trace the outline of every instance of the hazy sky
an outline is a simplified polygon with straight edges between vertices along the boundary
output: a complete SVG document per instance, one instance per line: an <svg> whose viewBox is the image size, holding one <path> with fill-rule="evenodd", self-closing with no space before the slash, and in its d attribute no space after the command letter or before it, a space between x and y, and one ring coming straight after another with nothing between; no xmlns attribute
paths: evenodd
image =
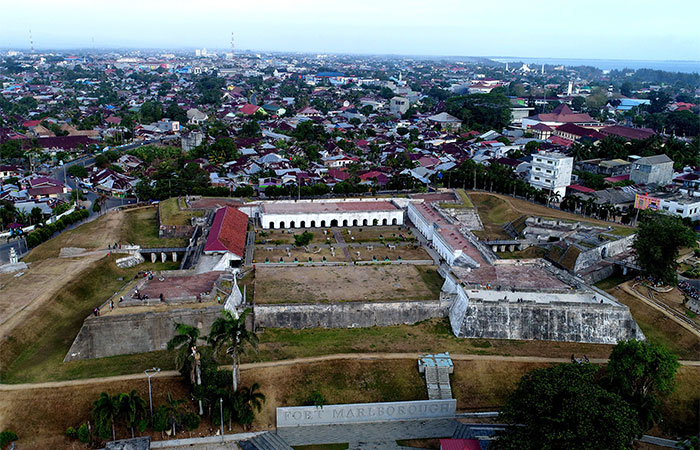
<svg viewBox="0 0 700 450"><path fill-rule="evenodd" d="M230 48L230 33L235 32L237 48L284 51L443 55L548 57L667 60L700 60L700 0L589 0L585 2L542 0L461 1L457 0L190 0L35 0L31 2L4 0L0 3L0 47L28 48L31 28L36 49L91 47L93 38L96 47L175 48Z"/></svg>

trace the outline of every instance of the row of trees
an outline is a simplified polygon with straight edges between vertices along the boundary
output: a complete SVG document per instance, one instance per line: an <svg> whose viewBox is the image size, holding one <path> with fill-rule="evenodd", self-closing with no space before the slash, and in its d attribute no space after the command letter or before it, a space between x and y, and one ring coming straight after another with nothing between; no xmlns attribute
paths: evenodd
<svg viewBox="0 0 700 450"><path fill-rule="evenodd" d="M255 333L246 327L246 319L250 310L245 311L238 316L225 309L221 316L215 320L211 327L209 335L205 338L200 336L200 330L196 327L180 323L176 324L176 334L167 344L168 350L176 350L176 366L189 382L192 388L192 394L199 404L200 415L204 413L204 408L215 426L222 420L228 422L230 430L233 420L247 428L254 421L255 411L260 411L266 397L261 393L259 384L255 383L248 387L240 387L240 354L250 347L257 348L258 339ZM218 368L218 358L225 354L231 358L232 368L230 376ZM198 347L200 339L204 340L208 346Z"/></svg>
<svg viewBox="0 0 700 450"><path fill-rule="evenodd" d="M619 342L611 353L607 367L602 369L587 363L560 364L552 367L534 370L522 377L516 389L507 400L498 419L509 425L490 446L497 450L510 449L524 450L545 448L626 450L632 448L633 441L659 421L660 417L659 405L661 400L673 391L675 374L679 366L678 360L663 347L641 341L632 340Z"/></svg>
<svg viewBox="0 0 700 450"><path fill-rule="evenodd" d="M51 238L56 232L60 232L67 228L68 226L88 218L90 214L88 210L82 209L83 210L78 210L66 215L52 224L48 224L38 227L26 236L27 247L34 247Z"/></svg>

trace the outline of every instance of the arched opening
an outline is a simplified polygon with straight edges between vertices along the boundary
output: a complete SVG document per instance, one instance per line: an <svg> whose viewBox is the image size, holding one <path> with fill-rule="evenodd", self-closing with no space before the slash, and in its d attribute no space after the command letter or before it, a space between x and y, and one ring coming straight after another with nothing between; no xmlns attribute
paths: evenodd
<svg viewBox="0 0 700 450"><path fill-rule="evenodd" d="M382 221L382 225L387 225L388 223L388 221L385 217Z"/></svg>
<svg viewBox="0 0 700 450"><path fill-rule="evenodd" d="M314 220L313 219L310 223L310 227L313 228L317 227L316 226L316 224Z"/></svg>
<svg viewBox="0 0 700 450"><path fill-rule="evenodd" d="M306 224L305 226L305 221L301 221L300 223L300 227L303 228L305 228Z"/></svg>
<svg viewBox="0 0 700 450"><path fill-rule="evenodd" d="M285 222L283 221L281 221L279 227L280 229L284 229L285 227Z"/></svg>
<svg viewBox="0 0 700 450"><path fill-rule="evenodd" d="M275 223L271 221L270 223L269 221L269 225L268 228L273 229L275 228L274 224Z"/></svg>
<svg viewBox="0 0 700 450"><path fill-rule="evenodd" d="M369 220L365 219L363 221L363 226L367 226L368 225L368 221Z"/></svg>
<svg viewBox="0 0 700 450"><path fill-rule="evenodd" d="M323 219L320 223L321 228L325 228L326 226L326 221L324 220Z"/></svg>
<svg viewBox="0 0 700 450"><path fill-rule="evenodd" d="M359 220L355 219L353 221L353 226L358 226L358 221Z"/></svg>
<svg viewBox="0 0 700 450"><path fill-rule="evenodd" d="M397 225L397 220L398 219L394 218L392 220L392 225Z"/></svg>
<svg viewBox="0 0 700 450"><path fill-rule="evenodd" d="M346 227L348 224L348 220L346 219L344 220L343 221L343 227Z"/></svg>
<svg viewBox="0 0 700 450"><path fill-rule="evenodd" d="M295 228L295 223L296 222L292 221L290 223L290 228Z"/></svg>
<svg viewBox="0 0 700 450"><path fill-rule="evenodd" d="M338 225L338 221L336 219L332 219L330 223L330 226L333 227L337 227Z"/></svg>
<svg viewBox="0 0 700 450"><path fill-rule="evenodd" d="M373 219L372 223L374 227L375 226L378 225L379 222L378 219Z"/></svg>

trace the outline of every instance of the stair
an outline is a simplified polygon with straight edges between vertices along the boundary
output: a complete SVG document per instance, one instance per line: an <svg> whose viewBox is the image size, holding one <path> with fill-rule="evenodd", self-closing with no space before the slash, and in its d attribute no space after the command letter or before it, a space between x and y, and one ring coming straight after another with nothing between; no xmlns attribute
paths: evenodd
<svg viewBox="0 0 700 450"><path fill-rule="evenodd" d="M241 443L241 447L244 450L293 450L291 446L279 436L278 436L276 432L267 432Z"/></svg>

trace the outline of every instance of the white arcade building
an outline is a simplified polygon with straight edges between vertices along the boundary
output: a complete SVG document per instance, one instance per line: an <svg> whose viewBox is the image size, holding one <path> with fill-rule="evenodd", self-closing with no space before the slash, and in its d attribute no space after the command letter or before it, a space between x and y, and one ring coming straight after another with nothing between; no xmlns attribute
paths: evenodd
<svg viewBox="0 0 700 450"><path fill-rule="evenodd" d="M264 229L282 229L305 228L395 225L404 225L404 211L390 201L344 201L334 200L330 201L269 202L263 203L260 208L260 221Z"/></svg>

